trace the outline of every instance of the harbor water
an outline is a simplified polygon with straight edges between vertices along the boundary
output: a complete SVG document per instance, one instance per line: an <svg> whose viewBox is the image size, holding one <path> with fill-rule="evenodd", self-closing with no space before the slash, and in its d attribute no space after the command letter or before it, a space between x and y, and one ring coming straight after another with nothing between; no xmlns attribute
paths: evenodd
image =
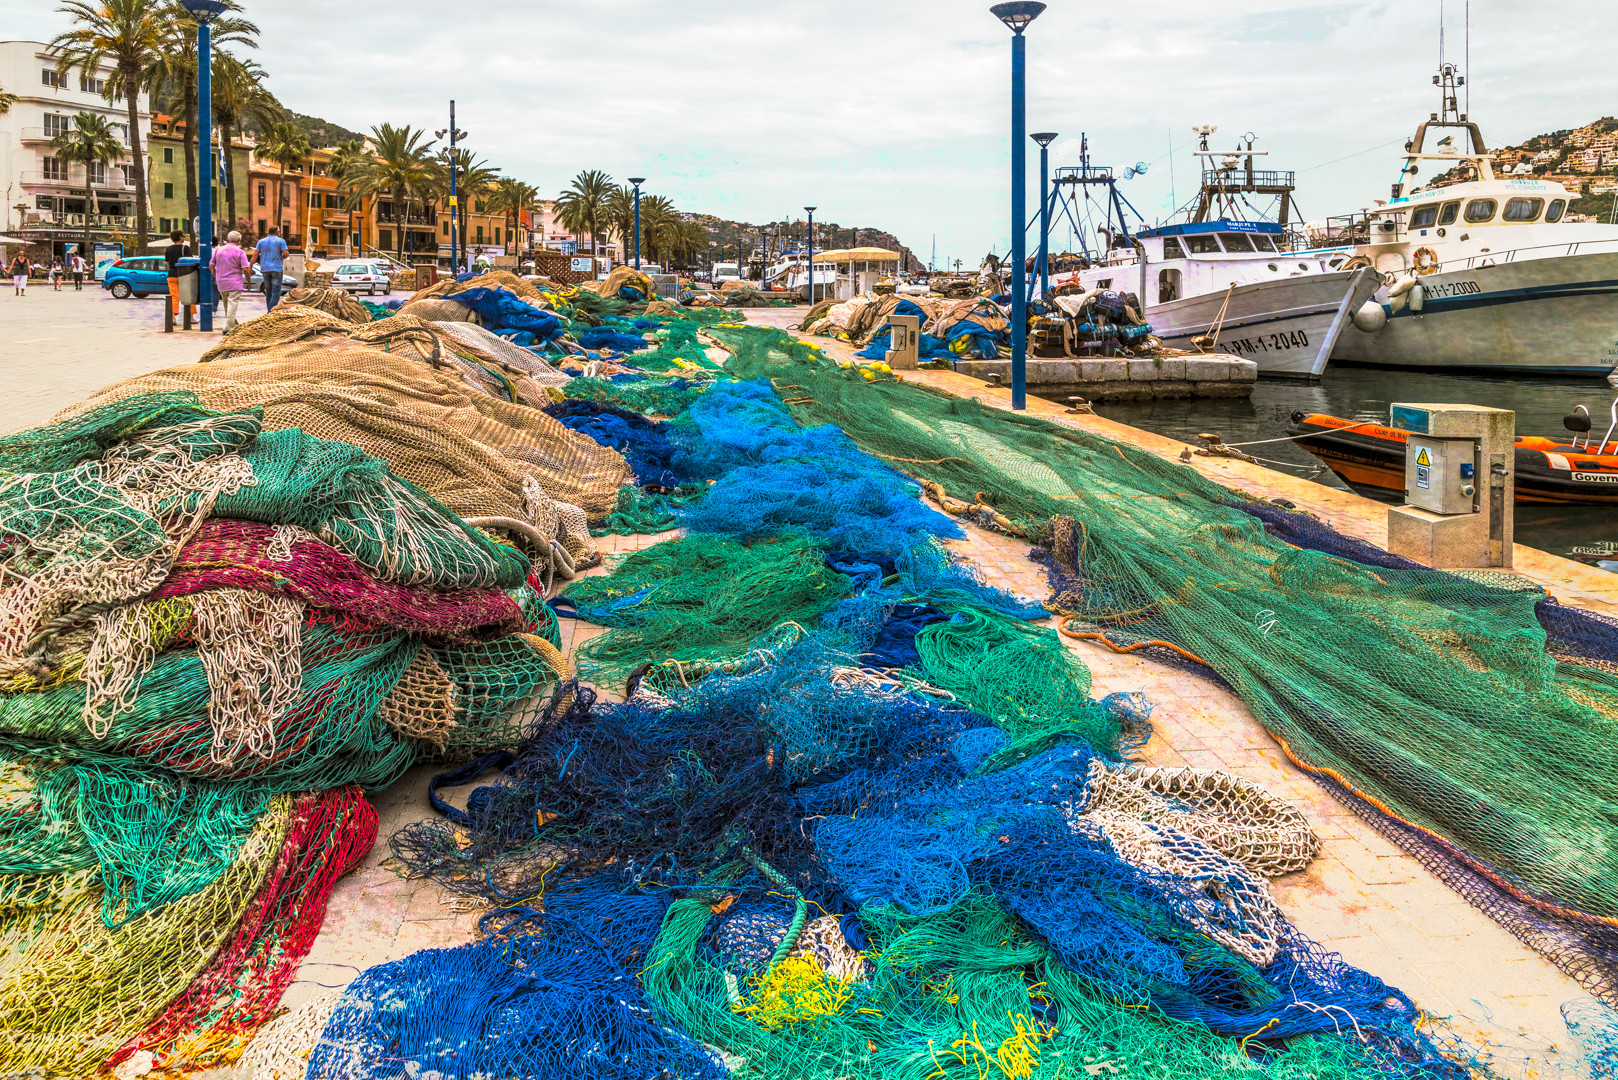
<svg viewBox="0 0 1618 1080"><path fill-rule="evenodd" d="M1358 421L1388 422L1391 401L1463 403L1514 410L1518 435L1567 436L1561 420L1577 403L1589 408L1596 438L1606 430L1615 391L1603 381L1435 374L1431 372L1331 366L1318 384L1260 378L1250 400L1166 400L1096 405L1098 415L1199 446L1198 433L1218 433L1228 445L1284 437L1293 412L1324 413ZM1618 573L1618 513L1610 506L1517 505L1516 542ZM1341 489L1347 486L1303 448L1289 441L1247 448L1267 466Z"/></svg>

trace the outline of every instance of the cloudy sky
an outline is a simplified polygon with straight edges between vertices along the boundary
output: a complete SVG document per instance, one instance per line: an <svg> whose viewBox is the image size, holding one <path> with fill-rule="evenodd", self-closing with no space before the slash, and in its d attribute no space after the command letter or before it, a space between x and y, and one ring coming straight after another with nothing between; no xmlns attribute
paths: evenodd
<svg viewBox="0 0 1618 1080"><path fill-rule="evenodd" d="M244 0L245 13L263 29L258 57L286 105L362 131L381 121L444 128L451 96L474 151L550 194L584 167L649 177L647 190L671 196L680 207L754 221L801 215L804 204L818 204L820 220L887 228L927 259L936 237L939 264L958 257L970 263L1009 243L1009 33L987 12L987 0L767 0L695 4L652 0L396 0L380 5L323 0ZM1195 191L1192 125L1217 123L1216 149L1249 130L1271 154L1266 165L1298 170L1300 205L1309 218L1353 210L1387 194L1399 145L1438 101L1430 80L1437 63L1440 0L1138 0L1134 3L1055 0L1029 31L1029 130L1056 130L1052 166L1076 163L1080 131L1089 133L1093 161L1118 167L1148 162L1146 175L1121 183L1124 194L1149 221L1165 219ZM1618 113L1611 60L1617 32L1604 14L1612 0L1472 0L1472 113L1492 145ZM4 36L46 40L67 25L50 0L0 0ZM1445 0L1450 59L1462 60L1462 0Z"/></svg>

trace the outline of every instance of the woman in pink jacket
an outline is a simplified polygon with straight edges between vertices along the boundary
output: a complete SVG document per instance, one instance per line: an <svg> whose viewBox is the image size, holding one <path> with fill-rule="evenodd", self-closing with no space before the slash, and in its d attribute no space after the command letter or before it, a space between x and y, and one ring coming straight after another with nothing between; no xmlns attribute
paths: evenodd
<svg viewBox="0 0 1618 1080"><path fill-rule="evenodd" d="M241 295L246 291L249 274L250 260L240 245L241 233L232 230L227 236L225 244L212 253L211 268L224 310L225 320L223 331L228 332L237 325L237 311Z"/></svg>

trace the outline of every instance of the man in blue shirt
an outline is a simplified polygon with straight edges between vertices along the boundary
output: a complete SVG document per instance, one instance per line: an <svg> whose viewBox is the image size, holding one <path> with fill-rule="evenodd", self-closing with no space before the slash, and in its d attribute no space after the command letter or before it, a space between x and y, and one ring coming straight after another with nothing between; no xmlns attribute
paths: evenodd
<svg viewBox="0 0 1618 1080"><path fill-rule="evenodd" d="M268 229L268 234L257 243L254 258L263 276L268 311L273 309L280 301L284 265L283 261L288 249L277 228L273 226Z"/></svg>

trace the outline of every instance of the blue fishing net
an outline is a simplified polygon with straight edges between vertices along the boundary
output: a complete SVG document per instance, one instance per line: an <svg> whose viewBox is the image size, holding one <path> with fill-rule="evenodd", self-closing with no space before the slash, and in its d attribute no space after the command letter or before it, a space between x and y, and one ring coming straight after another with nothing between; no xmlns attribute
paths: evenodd
<svg viewBox="0 0 1618 1080"><path fill-rule="evenodd" d="M690 477L674 469L673 461L680 448L669 436L666 424L652 420L638 413L603 402L589 400L572 399L546 405L543 411L573 430L583 433L599 444L619 451L629 463L640 486L671 490Z"/></svg>
<svg viewBox="0 0 1618 1080"><path fill-rule="evenodd" d="M480 287L475 287L443 297L468 307L477 313L484 326L496 333L516 331L532 334L537 341L548 341L561 336L566 329L564 321L557 315L537 308L505 289Z"/></svg>

